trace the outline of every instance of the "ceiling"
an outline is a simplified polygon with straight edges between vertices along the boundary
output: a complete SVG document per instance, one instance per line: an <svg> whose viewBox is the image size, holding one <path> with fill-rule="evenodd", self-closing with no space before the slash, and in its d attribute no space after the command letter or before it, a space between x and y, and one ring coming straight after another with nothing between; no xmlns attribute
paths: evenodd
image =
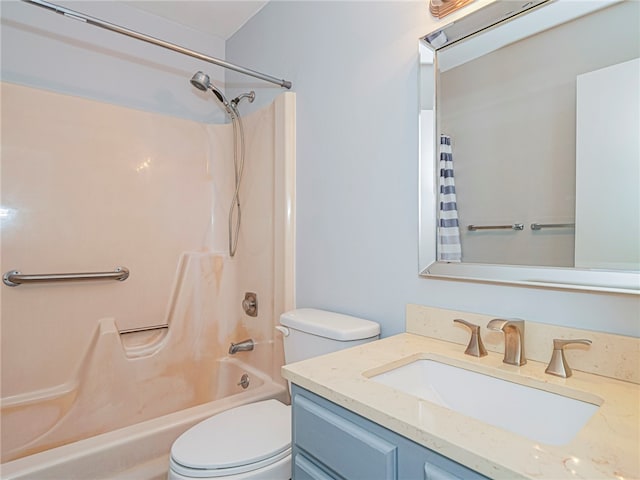
<svg viewBox="0 0 640 480"><path fill-rule="evenodd" d="M268 0L199 0L193 1L189 0L151 1L145 0L139 1L129 0L124 2L129 5L140 10L168 19L177 23L208 34L217 36L226 40L237 31L266 4Z"/></svg>

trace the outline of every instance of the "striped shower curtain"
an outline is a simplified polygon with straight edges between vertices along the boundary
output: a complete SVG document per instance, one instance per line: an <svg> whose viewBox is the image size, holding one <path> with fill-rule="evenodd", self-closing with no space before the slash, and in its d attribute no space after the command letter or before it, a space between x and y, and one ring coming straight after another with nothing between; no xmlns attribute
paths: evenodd
<svg viewBox="0 0 640 480"><path fill-rule="evenodd" d="M458 214L456 200L456 195L451 144L451 138L446 135L440 135L439 163L439 210L437 244L438 260L449 262L461 262L461 247Z"/></svg>

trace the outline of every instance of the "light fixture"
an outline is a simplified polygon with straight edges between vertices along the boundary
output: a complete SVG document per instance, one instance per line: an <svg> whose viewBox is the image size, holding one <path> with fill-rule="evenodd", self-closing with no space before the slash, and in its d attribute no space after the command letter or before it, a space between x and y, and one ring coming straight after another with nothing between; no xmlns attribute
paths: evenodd
<svg viewBox="0 0 640 480"><path fill-rule="evenodd" d="M429 0L429 7L430 11L433 16L438 18L442 18L467 5L475 0Z"/></svg>

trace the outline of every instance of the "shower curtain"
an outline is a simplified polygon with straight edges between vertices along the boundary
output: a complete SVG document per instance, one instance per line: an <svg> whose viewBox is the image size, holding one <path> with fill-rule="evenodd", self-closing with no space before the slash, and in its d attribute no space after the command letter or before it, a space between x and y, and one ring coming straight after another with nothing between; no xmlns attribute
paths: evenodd
<svg viewBox="0 0 640 480"><path fill-rule="evenodd" d="M438 260L449 262L460 262L462 258L456 195L453 166L453 161L451 143L451 137L441 134L439 148L439 210L437 244Z"/></svg>

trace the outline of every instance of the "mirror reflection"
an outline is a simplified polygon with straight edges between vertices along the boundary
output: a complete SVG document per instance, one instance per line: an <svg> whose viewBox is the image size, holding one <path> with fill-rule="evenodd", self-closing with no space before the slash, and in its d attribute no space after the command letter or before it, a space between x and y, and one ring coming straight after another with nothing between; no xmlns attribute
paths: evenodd
<svg viewBox="0 0 640 480"><path fill-rule="evenodd" d="M435 126L429 131L430 106L429 51L423 48L421 111L422 198L431 180L439 211L427 213L423 203L421 223L436 222L440 227L435 239L421 238L421 252L434 247L441 262L635 271L640 270L640 97L638 92L640 83L640 3L635 1L611 2L556 2L538 7L527 14L458 41L468 33L459 24L426 37L437 49L435 56ZM435 164L428 142L436 142L435 157L440 163L433 178L425 180L428 166ZM480 27L486 26L487 20L480 18Z"/></svg>

